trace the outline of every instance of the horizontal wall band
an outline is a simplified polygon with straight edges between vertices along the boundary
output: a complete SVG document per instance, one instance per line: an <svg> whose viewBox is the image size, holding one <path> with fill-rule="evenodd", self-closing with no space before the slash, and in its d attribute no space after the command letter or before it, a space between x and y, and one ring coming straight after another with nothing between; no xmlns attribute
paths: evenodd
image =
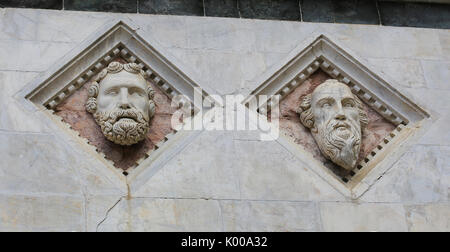
<svg viewBox="0 0 450 252"><path fill-rule="evenodd" d="M338 1L328 0L91 0L87 1L79 0L0 0L0 7L52 9L61 10L92 11L126 13L199 16L222 17L295 21L334 23L363 24L446 29L450 29L450 0L395 0L391 1L381 0L342 0Z"/></svg>

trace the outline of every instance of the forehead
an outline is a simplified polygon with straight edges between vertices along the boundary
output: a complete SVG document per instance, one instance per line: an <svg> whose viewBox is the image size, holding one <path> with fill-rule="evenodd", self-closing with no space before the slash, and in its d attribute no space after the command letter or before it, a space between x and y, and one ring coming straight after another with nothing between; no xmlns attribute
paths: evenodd
<svg viewBox="0 0 450 252"><path fill-rule="evenodd" d="M342 83L325 83L320 85L313 91L312 96L312 100L314 101L318 101L323 98L330 97L335 99L338 100L346 98L354 98L353 94L348 86Z"/></svg>
<svg viewBox="0 0 450 252"><path fill-rule="evenodd" d="M107 88L116 87L126 87L128 88L133 87L137 87L141 88L145 90L147 86L147 83L145 79L139 74L135 74L124 71L114 74L108 74L100 83L100 90L103 90Z"/></svg>

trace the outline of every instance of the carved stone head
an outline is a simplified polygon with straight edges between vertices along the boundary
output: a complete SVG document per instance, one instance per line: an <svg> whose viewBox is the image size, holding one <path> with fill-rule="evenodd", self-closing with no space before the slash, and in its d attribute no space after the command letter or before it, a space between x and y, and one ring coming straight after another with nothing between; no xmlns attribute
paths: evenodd
<svg viewBox="0 0 450 252"><path fill-rule="evenodd" d="M314 138L322 153L325 157L346 170L351 170L355 167L358 157L361 145L361 141L362 131L368 123L368 118L362 106L362 102L353 94L347 85L334 79L329 79L317 87L311 94L304 96L299 109L300 117L302 124L310 129Z"/></svg>
<svg viewBox="0 0 450 252"><path fill-rule="evenodd" d="M86 104L87 111L93 114L105 137L109 140L117 144L124 145L132 145L144 139L149 130L149 121L153 117L155 110L155 105L153 101L154 95L154 90L147 84L144 71L138 65L133 63L127 64L122 64L118 62L111 62L108 67L99 73L89 91L89 98Z"/></svg>

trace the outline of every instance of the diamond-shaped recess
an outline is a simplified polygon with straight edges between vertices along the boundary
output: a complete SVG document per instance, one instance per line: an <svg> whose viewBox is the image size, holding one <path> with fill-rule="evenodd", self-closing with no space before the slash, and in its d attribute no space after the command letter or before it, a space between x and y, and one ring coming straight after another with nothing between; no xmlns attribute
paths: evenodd
<svg viewBox="0 0 450 252"><path fill-rule="evenodd" d="M100 171L103 175L106 171L108 177L117 176L119 181L127 181L129 186L135 188L144 183L166 162L188 144L201 131L173 131L167 135L140 159L136 160L135 167L124 171L114 166L113 162L106 159L104 153L100 152L68 124L62 121L62 118L54 113L56 108L69 97L88 85L90 80L103 69L113 60L118 60L135 63L141 66L147 74L151 83L170 99L178 95L183 95L182 99L177 101L178 105L190 103L193 115L199 109L193 105L195 91L199 91L197 84L189 78L185 72L189 70L184 66L180 71L179 64L175 64L176 60L167 54L161 53L162 49L156 49L157 43L148 38L144 40L141 36L141 30L132 24L126 24L122 21L112 21L103 27L46 72L42 74L18 94L25 98L24 104L29 108L43 112L56 124L62 129L62 134L69 135L81 148L86 150L105 164L109 169ZM209 95L204 91L200 96L204 98Z"/></svg>
<svg viewBox="0 0 450 252"><path fill-rule="evenodd" d="M302 161L307 166L343 194L349 197L358 198L387 171L413 141L419 137L432 122L430 114L403 95L386 81L366 67L346 50L336 44L323 34L309 40L292 51L285 59L261 76L255 83L257 87L243 103L248 107L252 97L258 99L259 106L256 111L262 114L266 114L274 104L279 102L272 96L280 95L280 103L298 88L311 80L310 77L321 75L327 75L331 78L337 79L350 87L353 93L359 97L371 111L376 111L378 117L392 125L392 130L371 149L352 172L345 175L336 174L322 161L314 157L311 151L287 134L283 134L281 129L280 137L276 140ZM267 100L261 100L260 95L267 95ZM308 130L303 134L311 134Z"/></svg>

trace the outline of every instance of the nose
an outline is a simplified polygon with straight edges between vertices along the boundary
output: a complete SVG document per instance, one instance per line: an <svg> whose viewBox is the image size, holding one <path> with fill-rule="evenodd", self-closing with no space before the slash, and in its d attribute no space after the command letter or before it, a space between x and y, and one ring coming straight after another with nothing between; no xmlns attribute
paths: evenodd
<svg viewBox="0 0 450 252"><path fill-rule="evenodd" d="M336 112L335 119L338 120L346 120L346 117L344 111L343 112L342 106L339 106L338 104L338 108Z"/></svg>
<svg viewBox="0 0 450 252"><path fill-rule="evenodd" d="M340 120L345 120L346 118L347 117L343 114L341 113L337 113L339 114L336 114L335 119Z"/></svg>
<svg viewBox="0 0 450 252"><path fill-rule="evenodd" d="M126 88L122 88L120 91L120 100L119 107L122 109L130 109L131 107L128 97L128 90Z"/></svg>

